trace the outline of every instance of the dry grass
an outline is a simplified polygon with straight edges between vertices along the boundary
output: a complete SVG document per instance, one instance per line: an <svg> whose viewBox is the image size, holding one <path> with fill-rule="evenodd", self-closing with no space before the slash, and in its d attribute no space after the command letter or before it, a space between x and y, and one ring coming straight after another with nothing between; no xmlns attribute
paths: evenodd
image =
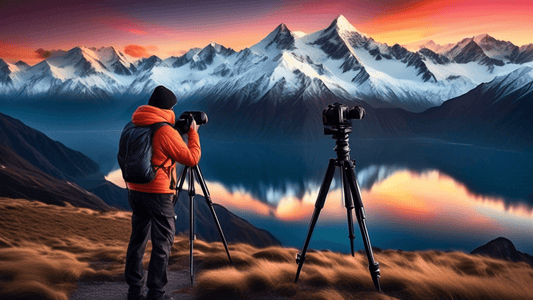
<svg viewBox="0 0 533 300"><path fill-rule="evenodd" d="M0 281L0 299L68 299L68 294L76 287L75 282L80 279L91 280L118 280L123 272L127 242L130 231L129 214L122 212L98 212L82 208L76 208L69 205L62 207L24 200L16 200L1 198L0 203Z"/></svg>
<svg viewBox="0 0 533 300"><path fill-rule="evenodd" d="M368 271L366 257L362 254L356 253L355 257L327 251L309 253L298 284L293 283L296 270L294 259L298 250L275 247L263 249L240 249L240 245L234 245L230 252L244 262L234 267L225 267L204 271L198 279L197 296L201 299L224 298L255 298L281 296L298 299L477 299L533 299L533 268L524 263L510 263L499 260L457 252L447 253L437 251L407 252L388 250L375 254L376 260L380 262L383 294L376 293ZM220 263L211 258L212 263L219 265Z"/></svg>
<svg viewBox="0 0 533 300"><path fill-rule="evenodd" d="M259 249L246 244L230 244L230 250L235 266L229 266L223 244L195 241L195 260L198 264L195 297L202 299L417 299L533 299L533 268L524 263L513 263L455 252L447 253L437 251L407 252L389 250L374 254L380 263L383 294L374 292L364 255L357 253L355 257L327 251L309 253L298 284L293 283L296 270L295 257L298 249L275 247ZM103 213L69 206L61 207L23 200L0 199L0 299L67 299L79 280L100 280L111 281L122 280L126 248L130 232L130 214L123 212L109 212ZM170 269L188 268L189 244L187 237L178 236L172 249ZM147 266L150 250L150 244L144 261Z"/></svg>

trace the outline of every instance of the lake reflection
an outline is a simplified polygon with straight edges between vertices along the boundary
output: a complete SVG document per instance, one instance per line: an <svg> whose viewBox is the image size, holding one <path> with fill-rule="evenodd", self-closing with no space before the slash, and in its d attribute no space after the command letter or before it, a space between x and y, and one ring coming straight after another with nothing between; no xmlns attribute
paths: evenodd
<svg viewBox="0 0 533 300"><path fill-rule="evenodd" d="M351 140L351 157L357 160L357 177L361 187L371 240L374 246L407 250L428 249L455 249L469 251L499 236L510 238L521 251L533 253L532 209L533 205L533 155L430 140ZM316 199L329 159L335 156L333 140L325 136L323 140L312 143L237 143L232 141L201 138L202 158L200 163L213 199L260 228L269 229L284 245L301 248ZM346 214L339 189L338 171L309 247L347 252L349 248ZM106 132L106 143L80 149L91 157L97 157L100 164L106 166L107 171L116 168L116 151L108 150L119 141L120 130ZM104 135L91 132L95 140ZM359 235L355 244L363 248ZM95 143L90 139L84 139L86 144ZM63 136L56 134L55 139L61 140ZM71 138L66 140L67 144L73 143ZM83 134L76 137L83 140Z"/></svg>
<svg viewBox="0 0 533 300"><path fill-rule="evenodd" d="M533 154L498 150L426 139L380 140L352 138L350 142L352 158L357 160L356 170L367 215L367 223L373 247L411 250L434 249L453 249L469 251L499 236L510 238L519 250L533 254ZM267 229L285 245L300 248L304 242L319 187L323 179L329 158L334 158L334 142L328 135L313 143L289 143L281 139L273 143L261 142L256 136L248 142L237 142L235 136L206 138L200 129L202 152L200 164L214 201L226 206L258 227ZM83 114L65 114L36 108L30 115L25 107L22 111L2 111L20 119L69 147L82 152L97 162L105 174L118 168L116 157L120 132L131 115L112 115L88 111ZM346 215L337 179L333 181L329 196L311 240L310 248L349 252L349 245ZM111 181L118 182L122 176L116 173L108 175ZM356 226L356 247L363 248L362 243Z"/></svg>
<svg viewBox="0 0 533 300"><path fill-rule="evenodd" d="M359 140L351 142L351 157L357 161L357 178L362 188L367 189L399 171L406 170L422 174L435 170L447 175L466 186L473 194L501 198L510 205L520 205L533 206L533 155L529 153L520 153L448 143L432 140ZM200 163L207 178L221 183L231 190L243 189L264 202L275 204L283 194L291 194L301 199L312 186L319 186L322 181L329 159L335 156L333 141L326 138L320 142L304 144L242 144L209 140L202 142L202 159ZM333 187L337 186L338 180L333 182Z"/></svg>
<svg viewBox="0 0 533 300"><path fill-rule="evenodd" d="M430 140L361 140L351 143L351 156L357 160L357 177L362 189L362 195L367 213L367 222L373 246L408 250L427 249L453 249L469 251L499 236L509 237L521 251L533 253L533 164L533 155ZM333 140L307 144L239 144L219 141L203 141L203 156L200 164L210 188L213 199L229 208L255 225L270 231L286 245L300 248L304 240L319 189L329 158L334 157ZM337 173L311 242L311 248L325 248L345 252L349 251L346 211L342 202ZM363 246L358 237L355 242Z"/></svg>

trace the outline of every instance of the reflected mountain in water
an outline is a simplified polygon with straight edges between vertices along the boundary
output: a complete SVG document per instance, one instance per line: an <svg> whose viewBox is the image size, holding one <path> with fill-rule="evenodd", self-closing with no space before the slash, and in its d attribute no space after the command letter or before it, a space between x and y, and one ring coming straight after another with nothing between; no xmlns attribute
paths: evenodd
<svg viewBox="0 0 533 300"><path fill-rule="evenodd" d="M451 177L466 186L473 195L502 198L507 205L525 205L533 208L533 154L505 151L462 144L454 144L437 140L421 139L383 140L359 139L350 141L352 159L356 159L356 168L358 180L363 190L370 190L373 186L399 171L408 171L421 174L436 170ZM245 190L256 198L271 204L276 204L280 197L288 194L300 199L312 187L320 186L323 179L329 158L335 158L334 142L325 136L323 142L291 144L250 143L242 144L203 139L202 143L203 153L201 164L207 180L219 182L231 190ZM332 189L338 187L339 181L333 180Z"/></svg>

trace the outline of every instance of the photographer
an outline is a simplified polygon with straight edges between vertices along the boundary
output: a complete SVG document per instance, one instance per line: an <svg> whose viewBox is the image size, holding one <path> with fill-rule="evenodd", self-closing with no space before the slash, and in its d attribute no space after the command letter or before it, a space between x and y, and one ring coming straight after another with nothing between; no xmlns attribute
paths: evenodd
<svg viewBox="0 0 533 300"><path fill-rule="evenodd" d="M175 121L175 115L172 109L177 102L176 96L168 89L162 86L158 86L154 90L147 104L141 106L133 113L132 121L135 126L149 126L155 123L164 122L170 123L172 126L162 126L153 133L152 144L152 166L158 166L155 177L151 182L142 184L127 182L129 202L133 212L132 217L132 230L127 252L125 271L125 279L129 286L128 299L144 299L142 292L144 280L142 259L149 236L152 241L152 249L146 285L149 289L145 299L173 299L164 294L164 287L167 283L167 269L170 252L174 240L175 230L174 198L175 194L175 162L193 167L198 164L201 154L197 123L193 120L188 133L188 144L184 142L179 132L173 128Z"/></svg>

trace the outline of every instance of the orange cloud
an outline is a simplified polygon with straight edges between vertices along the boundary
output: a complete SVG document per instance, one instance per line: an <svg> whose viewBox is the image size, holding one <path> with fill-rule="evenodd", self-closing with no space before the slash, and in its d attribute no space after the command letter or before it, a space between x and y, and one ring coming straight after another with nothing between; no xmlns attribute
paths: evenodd
<svg viewBox="0 0 533 300"><path fill-rule="evenodd" d="M124 50L125 53L134 57L147 57L149 56L148 51L148 49L142 46L138 45L127 45Z"/></svg>
<svg viewBox="0 0 533 300"><path fill-rule="evenodd" d="M36 50L35 51L37 58L45 59L49 57L54 53L61 51L63 50L45 50L42 48L40 48Z"/></svg>

